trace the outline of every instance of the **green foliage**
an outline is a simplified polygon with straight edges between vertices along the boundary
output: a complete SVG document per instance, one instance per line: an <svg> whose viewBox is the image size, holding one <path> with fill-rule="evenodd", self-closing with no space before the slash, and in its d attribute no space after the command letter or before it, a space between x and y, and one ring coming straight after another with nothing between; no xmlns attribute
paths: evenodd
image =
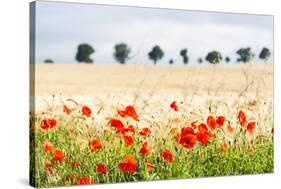
<svg viewBox="0 0 281 189"><path fill-rule="evenodd" d="M271 54L269 49L265 47L261 50L261 51L259 55L259 58L265 61L267 61Z"/></svg>
<svg viewBox="0 0 281 189"><path fill-rule="evenodd" d="M95 52L95 50L91 45L87 44L80 44L78 47L76 56L76 60L79 62L90 63L94 62L93 61L90 57L91 54Z"/></svg>
<svg viewBox="0 0 281 189"><path fill-rule="evenodd" d="M51 59L47 59L43 62L46 63L53 63L55 62Z"/></svg>
<svg viewBox="0 0 281 189"><path fill-rule="evenodd" d="M186 64L188 63L189 59L187 55L187 51L188 52L186 48L184 50L183 48L180 52L180 56L181 55L183 59L183 63Z"/></svg>
<svg viewBox="0 0 281 189"><path fill-rule="evenodd" d="M205 60L212 64L216 64L220 63L220 62L222 59L223 58L220 52L216 51L213 51L209 52L205 58Z"/></svg>
<svg viewBox="0 0 281 189"><path fill-rule="evenodd" d="M116 61L120 62L121 64L125 64L126 60L129 59L129 55L131 51L131 49L126 45L128 44L122 43L118 44L116 44L114 48L115 50L114 55L114 59L115 57Z"/></svg>
<svg viewBox="0 0 281 189"><path fill-rule="evenodd" d="M236 53L240 56L237 60L238 62L242 62L245 63L250 62L255 55L253 55L255 54L251 52L251 48L249 47L245 48L240 48L239 51L238 49Z"/></svg>
<svg viewBox="0 0 281 189"><path fill-rule="evenodd" d="M162 58L164 55L164 53L162 49L157 45L156 46L155 45L149 53L148 52L149 59L153 60L154 62L155 65L157 61L161 59L162 59Z"/></svg>

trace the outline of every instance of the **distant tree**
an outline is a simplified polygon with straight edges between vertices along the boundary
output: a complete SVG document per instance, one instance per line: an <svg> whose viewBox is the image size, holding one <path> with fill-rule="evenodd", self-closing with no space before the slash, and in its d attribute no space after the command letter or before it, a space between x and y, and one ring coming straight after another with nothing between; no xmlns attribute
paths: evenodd
<svg viewBox="0 0 281 189"><path fill-rule="evenodd" d="M230 62L230 59L227 55L225 58L225 62L228 63Z"/></svg>
<svg viewBox="0 0 281 189"><path fill-rule="evenodd" d="M203 59L200 57L201 58L197 58L199 59L197 60L199 64L202 64L203 63Z"/></svg>
<svg viewBox="0 0 281 189"><path fill-rule="evenodd" d="M265 47L261 50L261 51L259 55L259 58L265 61L267 61L271 54L269 49Z"/></svg>
<svg viewBox="0 0 281 189"><path fill-rule="evenodd" d="M164 53L162 49L157 45L156 46L155 45L149 53L148 52L149 59L153 60L154 62L155 65L157 61L161 59L162 59L162 58L164 55Z"/></svg>
<svg viewBox="0 0 281 189"><path fill-rule="evenodd" d="M174 62L173 58L172 60L171 58L169 61L169 64L173 64Z"/></svg>
<svg viewBox="0 0 281 189"><path fill-rule="evenodd" d="M114 48L115 49L114 56L114 57L116 60L117 61L122 64L125 64L126 60L129 59L129 55L131 51L131 49L126 45L128 44L122 43L118 44L116 44Z"/></svg>
<svg viewBox="0 0 281 189"><path fill-rule="evenodd" d="M95 52L95 50L91 45L87 44L80 44L78 47L76 55L76 57L75 57L78 62L90 63L94 62L93 61L90 57L91 54Z"/></svg>
<svg viewBox="0 0 281 189"><path fill-rule="evenodd" d="M180 51L180 55L181 55L183 59L183 63L186 64L188 63L189 59L187 55L187 49L185 49L187 48L183 49Z"/></svg>
<svg viewBox="0 0 281 189"><path fill-rule="evenodd" d="M53 63L55 62L51 59L47 59L43 62L46 63Z"/></svg>
<svg viewBox="0 0 281 189"><path fill-rule="evenodd" d="M248 62L254 57L254 53L251 52L251 48L249 47L245 48L240 48L239 51L238 49L236 53L240 56L237 60L239 62L247 63Z"/></svg>
<svg viewBox="0 0 281 189"><path fill-rule="evenodd" d="M216 64L220 63L220 62L222 59L223 58L220 52L216 51L213 51L209 52L205 58L205 60L212 64Z"/></svg>

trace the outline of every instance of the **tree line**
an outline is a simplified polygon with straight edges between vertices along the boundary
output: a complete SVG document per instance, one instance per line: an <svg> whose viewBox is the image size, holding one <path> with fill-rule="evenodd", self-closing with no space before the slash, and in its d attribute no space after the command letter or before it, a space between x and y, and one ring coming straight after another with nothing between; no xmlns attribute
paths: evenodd
<svg viewBox="0 0 281 189"><path fill-rule="evenodd" d="M94 53L95 53L95 49L90 45L85 43L78 45L77 52L75 58L77 62L82 63L92 63L95 61L89 57ZM114 46L114 51L113 55L116 61L121 64L125 64L130 58L131 48L125 43L119 43ZM204 59L201 57L198 58L197 61L200 65L204 60L212 64L218 64L224 60L227 63L231 62L231 58L229 56L223 57L222 53L215 50L208 53ZM252 51L250 47L241 48L236 51L238 57L235 61L246 63L251 61L256 55ZM164 57L164 52L159 45L155 45L148 54L148 58L155 64ZM263 47L259 54L258 58L266 62L271 55L270 51L267 47ZM179 56L181 56L183 64L189 64L189 59L187 47L179 51ZM55 62L51 59L46 59L44 63L52 63ZM173 58L169 59L169 64L173 64L174 62Z"/></svg>

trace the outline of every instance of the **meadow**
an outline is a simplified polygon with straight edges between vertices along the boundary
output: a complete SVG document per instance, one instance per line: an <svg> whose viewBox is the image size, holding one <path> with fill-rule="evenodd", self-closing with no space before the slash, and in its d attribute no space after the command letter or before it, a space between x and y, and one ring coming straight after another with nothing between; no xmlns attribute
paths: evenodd
<svg viewBox="0 0 281 189"><path fill-rule="evenodd" d="M273 69L273 64L256 64L181 66L115 65L56 64L52 65L41 64L35 66L34 94L31 98L31 107L29 128L30 132L30 162L31 180L34 186L39 187L106 183L204 177L249 174L273 173L274 167Z"/></svg>

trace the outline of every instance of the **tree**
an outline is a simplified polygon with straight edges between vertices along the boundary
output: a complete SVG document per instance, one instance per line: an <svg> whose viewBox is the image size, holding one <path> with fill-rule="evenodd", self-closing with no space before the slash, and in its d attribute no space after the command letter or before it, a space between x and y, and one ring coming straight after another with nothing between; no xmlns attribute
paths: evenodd
<svg viewBox="0 0 281 189"><path fill-rule="evenodd" d="M247 63L248 62L254 57L254 53L251 52L251 48L249 47L245 48L240 48L239 51L238 49L236 53L240 56L237 60L239 62Z"/></svg>
<svg viewBox="0 0 281 189"><path fill-rule="evenodd" d="M153 60L154 62L155 65L157 61L161 59L162 59L163 55L164 57L164 52L162 50L157 44L156 47L155 45L149 53L148 52L149 59Z"/></svg>
<svg viewBox="0 0 281 189"><path fill-rule="evenodd" d="M225 58L225 62L228 63L230 62L230 59L227 55Z"/></svg>
<svg viewBox="0 0 281 189"><path fill-rule="evenodd" d="M174 62L173 58L172 60L171 58L169 61L169 64L173 64Z"/></svg>
<svg viewBox="0 0 281 189"><path fill-rule="evenodd" d="M43 62L46 63L53 63L55 62L51 59L47 59Z"/></svg>
<svg viewBox="0 0 281 189"><path fill-rule="evenodd" d="M220 63L220 62L222 59L223 58L220 52L216 51L212 51L210 52L209 52L205 58L205 60L209 62L209 63L216 64Z"/></svg>
<svg viewBox="0 0 281 189"><path fill-rule="evenodd" d="M202 64L203 63L203 59L200 57L201 58L197 58L199 59L197 60L199 64Z"/></svg>
<svg viewBox="0 0 281 189"><path fill-rule="evenodd" d="M115 50L114 57L116 60L117 61L121 63L121 64L125 64L126 60L129 59L129 55L131 51L131 49L126 45L128 44L122 43L118 44L116 44L114 48Z"/></svg>
<svg viewBox="0 0 281 189"><path fill-rule="evenodd" d="M183 49L180 51L180 55L181 55L183 59L183 63L186 64L188 63L189 59L187 55L187 49L185 49L187 48Z"/></svg>
<svg viewBox="0 0 281 189"><path fill-rule="evenodd" d="M90 57L91 54L95 52L95 50L91 45L87 44L80 44L78 47L76 55L76 57L75 57L78 62L90 63L94 62L93 61Z"/></svg>
<svg viewBox="0 0 281 189"><path fill-rule="evenodd" d="M265 61L267 61L271 54L269 49L265 47L261 50L261 51L259 55L259 58Z"/></svg>

